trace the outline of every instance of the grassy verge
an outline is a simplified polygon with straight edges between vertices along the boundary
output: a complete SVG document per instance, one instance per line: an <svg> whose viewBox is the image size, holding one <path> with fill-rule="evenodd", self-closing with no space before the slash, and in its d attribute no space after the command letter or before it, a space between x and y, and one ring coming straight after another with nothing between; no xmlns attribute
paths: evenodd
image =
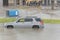
<svg viewBox="0 0 60 40"><path fill-rule="evenodd" d="M60 24L60 20L50 19L44 19L44 23L48 23L55 24Z"/></svg>
<svg viewBox="0 0 60 40"><path fill-rule="evenodd" d="M0 23L11 22L15 21L17 19L13 18L0 18Z"/></svg>
<svg viewBox="0 0 60 40"><path fill-rule="evenodd" d="M49 23L56 24L60 24L60 20L48 19L43 19L44 23ZM15 21L17 19L13 18L0 18L0 23L11 22Z"/></svg>

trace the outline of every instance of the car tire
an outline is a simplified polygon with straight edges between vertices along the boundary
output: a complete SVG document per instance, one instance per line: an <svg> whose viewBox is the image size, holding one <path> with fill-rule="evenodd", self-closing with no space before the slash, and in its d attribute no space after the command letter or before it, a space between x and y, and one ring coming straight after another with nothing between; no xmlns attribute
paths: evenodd
<svg viewBox="0 0 60 40"><path fill-rule="evenodd" d="M8 25L7 28L14 28L12 25Z"/></svg>
<svg viewBox="0 0 60 40"><path fill-rule="evenodd" d="M38 29L39 29L39 25L35 25L31 28Z"/></svg>
<svg viewBox="0 0 60 40"><path fill-rule="evenodd" d="M45 26L42 26L42 30L44 27Z"/></svg>

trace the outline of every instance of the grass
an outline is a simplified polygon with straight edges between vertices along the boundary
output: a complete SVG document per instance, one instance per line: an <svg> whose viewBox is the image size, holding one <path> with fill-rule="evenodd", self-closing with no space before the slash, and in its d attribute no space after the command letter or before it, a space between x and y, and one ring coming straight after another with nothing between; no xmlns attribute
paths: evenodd
<svg viewBox="0 0 60 40"><path fill-rule="evenodd" d="M55 24L60 24L60 20L48 19L43 19L44 23L48 23ZM12 22L16 20L16 18L0 18L0 23Z"/></svg>
<svg viewBox="0 0 60 40"><path fill-rule="evenodd" d="M60 20L52 19L44 19L44 21L43 19L44 23L48 23L55 24L60 24Z"/></svg>
<svg viewBox="0 0 60 40"><path fill-rule="evenodd" d="M13 18L0 18L0 23L11 22L15 21L17 19Z"/></svg>

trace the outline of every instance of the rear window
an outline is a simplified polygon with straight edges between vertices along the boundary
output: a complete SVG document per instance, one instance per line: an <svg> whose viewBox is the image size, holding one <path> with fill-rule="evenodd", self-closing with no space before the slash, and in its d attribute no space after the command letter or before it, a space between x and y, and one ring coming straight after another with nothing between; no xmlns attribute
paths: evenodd
<svg viewBox="0 0 60 40"><path fill-rule="evenodd" d="M36 21L41 21L41 19L39 18L35 18Z"/></svg>
<svg viewBox="0 0 60 40"><path fill-rule="evenodd" d="M32 22L34 20L32 19L25 19L25 22Z"/></svg>

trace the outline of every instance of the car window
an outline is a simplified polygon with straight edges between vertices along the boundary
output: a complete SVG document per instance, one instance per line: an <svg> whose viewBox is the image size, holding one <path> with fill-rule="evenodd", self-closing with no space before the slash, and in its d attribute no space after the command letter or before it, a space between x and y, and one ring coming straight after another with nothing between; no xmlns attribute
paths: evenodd
<svg viewBox="0 0 60 40"><path fill-rule="evenodd" d="M18 22L24 22L24 21L23 17L22 19L19 19Z"/></svg>
<svg viewBox="0 0 60 40"><path fill-rule="evenodd" d="M35 18L36 21L41 21L41 19L39 18Z"/></svg>
<svg viewBox="0 0 60 40"><path fill-rule="evenodd" d="M25 19L25 22L32 22L34 20L32 19Z"/></svg>

